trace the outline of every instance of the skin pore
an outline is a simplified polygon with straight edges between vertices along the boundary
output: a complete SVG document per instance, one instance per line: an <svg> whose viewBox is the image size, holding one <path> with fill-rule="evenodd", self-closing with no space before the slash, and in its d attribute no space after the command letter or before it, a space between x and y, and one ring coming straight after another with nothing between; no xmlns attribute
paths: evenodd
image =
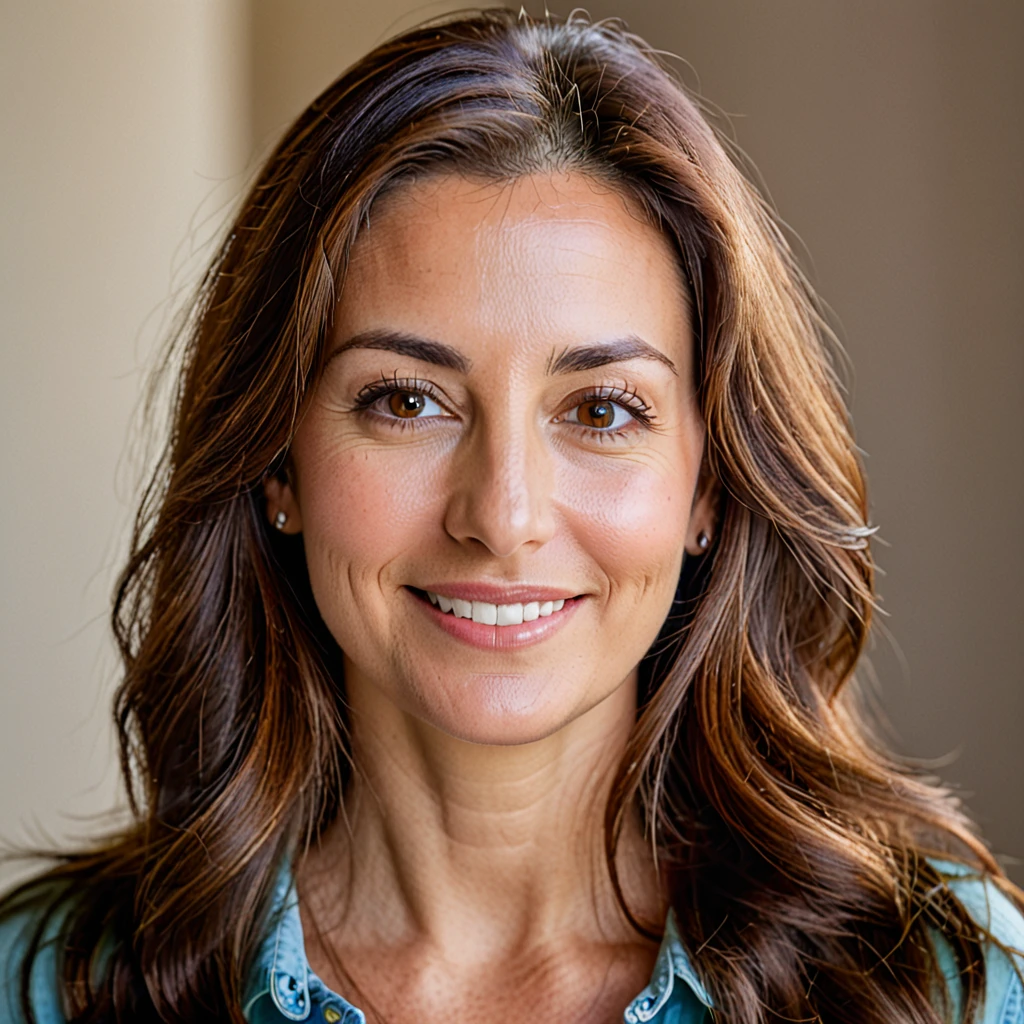
<svg viewBox="0 0 1024 1024"><path fill-rule="evenodd" d="M692 331L684 281L669 243L615 191L577 173L536 175L500 185L443 175L407 185L378 204L353 250L322 379L294 440L287 476L267 482L267 515L286 513L285 532L301 532L317 607L343 651L356 774L344 816L297 865L306 948L314 971L374 1019L397 1022L564 1020L612 1022L649 979L657 946L639 936L619 911L604 864L603 814L609 786L635 717L637 666L669 613L684 552L699 555L698 534L713 532L712 495L698 486L704 438L692 367ZM619 862L627 898L638 916L659 928L666 911L647 844L632 820L620 845ZM429 594L473 603L474 621L447 612ZM490 625L495 604L512 625Z"/></svg>

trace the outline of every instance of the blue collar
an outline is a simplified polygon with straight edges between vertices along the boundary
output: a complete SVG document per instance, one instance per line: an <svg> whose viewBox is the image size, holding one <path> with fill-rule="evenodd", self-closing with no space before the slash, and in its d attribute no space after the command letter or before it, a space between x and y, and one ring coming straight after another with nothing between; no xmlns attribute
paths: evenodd
<svg viewBox="0 0 1024 1024"><path fill-rule="evenodd" d="M270 919L271 928L259 951L246 990L243 1007L244 1016L250 1021L253 1008L268 995L281 1016L290 1021L302 1021L308 1019L314 1002L325 1005L324 1019L339 1024L366 1024L363 1013L330 990L311 970L306 957L297 896L291 871L287 867L281 872L273 897ZM679 937L674 912L670 909L651 981L626 1008L624 1018L626 1024L645 1024L655 1018L671 997L676 979L684 982L700 1003L710 1008L713 1003L697 975Z"/></svg>

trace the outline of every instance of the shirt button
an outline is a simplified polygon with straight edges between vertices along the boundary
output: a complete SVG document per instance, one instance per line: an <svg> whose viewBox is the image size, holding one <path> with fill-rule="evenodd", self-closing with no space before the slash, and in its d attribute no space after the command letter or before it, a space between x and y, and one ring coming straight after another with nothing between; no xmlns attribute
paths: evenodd
<svg viewBox="0 0 1024 1024"><path fill-rule="evenodd" d="M341 1020L341 1013L337 1008L330 1006L324 1009L323 1014L324 1020L329 1024L337 1024L337 1022Z"/></svg>

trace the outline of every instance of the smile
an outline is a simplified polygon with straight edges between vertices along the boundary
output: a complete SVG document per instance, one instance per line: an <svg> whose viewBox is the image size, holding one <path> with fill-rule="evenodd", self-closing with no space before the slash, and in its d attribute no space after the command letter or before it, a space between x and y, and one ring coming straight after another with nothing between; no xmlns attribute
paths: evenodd
<svg viewBox="0 0 1024 1024"><path fill-rule="evenodd" d="M485 601L471 601L432 592L428 590L425 593L432 604L440 608L443 613L452 615L457 618L468 619L480 624L503 627L519 625L551 616L554 612L561 611L565 603L565 599L537 601L529 601L524 603L496 604Z"/></svg>
<svg viewBox="0 0 1024 1024"><path fill-rule="evenodd" d="M432 622L451 637L467 645L487 650L511 650L532 646L554 635L567 625L586 601L586 595L572 593L568 588L547 587L535 584L499 585L466 582L443 584L423 588L407 587L406 591Z"/></svg>

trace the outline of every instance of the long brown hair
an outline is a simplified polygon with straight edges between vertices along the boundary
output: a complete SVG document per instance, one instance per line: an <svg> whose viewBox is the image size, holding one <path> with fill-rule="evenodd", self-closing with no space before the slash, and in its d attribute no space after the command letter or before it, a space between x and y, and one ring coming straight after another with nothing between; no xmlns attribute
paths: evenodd
<svg viewBox="0 0 1024 1024"><path fill-rule="evenodd" d="M72 1021L241 1019L241 994L264 924L279 864L337 818L350 770L339 653L312 600L300 541L275 535L265 520L261 482L279 469L321 367L325 336L345 275L347 254L376 197L419 175L449 172L495 181L561 168L593 176L628 195L675 246L692 290L708 472L720 487L719 536L714 549L683 572L678 608L643 666L642 704L605 819L610 871L623 815L638 805L657 853L682 935L723 1021L747 1024L779 1018L886 1024L939 1021L932 929L944 932L964 973L964 1009L975 1012L984 980L979 930L927 857L945 851L999 879L1000 871L949 795L876 751L845 688L866 642L874 599L865 483L833 365L828 329L775 219L686 92L644 43L614 23L562 22L493 10L419 28L377 48L317 98L284 136L246 198L204 280L183 336L183 363L169 444L137 517L132 554L117 589L112 621L125 666L115 713L135 824L95 849L61 855L51 870L7 896L5 910L42 905L23 978L47 929L60 922L62 992Z"/></svg>

